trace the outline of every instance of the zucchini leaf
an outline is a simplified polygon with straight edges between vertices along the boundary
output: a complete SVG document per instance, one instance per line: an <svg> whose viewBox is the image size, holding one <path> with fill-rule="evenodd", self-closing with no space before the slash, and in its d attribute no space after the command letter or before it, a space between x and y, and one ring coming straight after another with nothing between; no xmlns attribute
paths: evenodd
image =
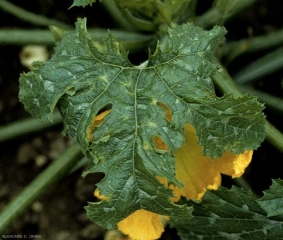
<svg viewBox="0 0 283 240"><path fill-rule="evenodd" d="M191 201L188 205L193 207L193 218L189 221L177 224L175 226L181 239L188 240L186 239L195 240L199 239L208 240L213 239L226 240L235 239L239 240L262 239L266 239L270 240L275 239L283 239L283 222L282 224L283 216L281 211L281 215L273 218L267 216L266 207L261 207L259 202L251 192L235 187L229 190L221 186L217 191L210 191L208 190L200 203L195 203ZM273 183L271 189L277 188L276 184Z"/></svg>
<svg viewBox="0 0 283 240"><path fill-rule="evenodd" d="M96 0L73 0L73 3L70 8L74 7L75 6L80 7L84 7L88 5L90 5L91 7L92 3L96 2Z"/></svg>
<svg viewBox="0 0 283 240"><path fill-rule="evenodd" d="M99 193L106 198L98 203L90 203L87 208L90 219L107 228L115 227L118 222L138 209L144 209L179 220L191 218L191 208L184 205L174 204L170 199L172 192L157 180L157 176L163 177L178 187L182 185L175 177L175 161L173 153L184 144L184 125L190 123L196 130L199 145L203 146L203 154L215 158L230 150L236 154L258 147L264 138L264 117L262 113L263 106L254 97L246 96L236 99L231 95L226 95L220 98L216 96L210 76L221 70L214 57L214 51L224 39L225 29L221 27L215 27L208 32L191 24L173 25L168 31L168 45L162 43L162 48L158 45L155 53L150 55L148 61L138 66L133 66L128 59L128 54L110 33L106 39L107 52L100 52L86 31L86 19L77 21L75 32L64 33L61 41L57 43L55 53L48 62L34 62L31 72L21 75L19 97L29 112L36 118L52 120L52 113L55 107L59 108L64 121L64 132L77 139L83 152L92 159L93 165L86 173L101 172L106 173L104 178L98 185ZM159 150L155 141L162 142L165 147Z"/></svg>
<svg viewBox="0 0 283 240"><path fill-rule="evenodd" d="M272 180L273 182L269 190L265 191L264 192L264 196L256 202L267 212L267 216L269 217L276 216L283 216L283 181L281 180Z"/></svg>

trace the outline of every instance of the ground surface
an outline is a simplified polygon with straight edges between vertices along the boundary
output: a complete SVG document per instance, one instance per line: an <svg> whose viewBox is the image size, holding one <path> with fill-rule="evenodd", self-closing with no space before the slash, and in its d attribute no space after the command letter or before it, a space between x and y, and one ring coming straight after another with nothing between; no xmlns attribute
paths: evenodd
<svg viewBox="0 0 283 240"><path fill-rule="evenodd" d="M39 199L32 206L29 210L8 229L6 234L25 234L40 235L42 239L72 240L87 239L103 239L105 230L92 223L86 218L84 207L87 201L93 201L94 183L98 180L93 176L88 176L84 179L81 178L81 169L51 188ZM12 199L55 159L73 141L61 135L62 126L59 125L45 131L0 143L0 211ZM18 100L18 79L20 73L28 70L19 62L19 55L22 46L0 46L0 125L3 126L17 120L29 117L22 105ZM256 36L283 27L281 12L282 8L282 1L278 0L260 0L254 7L243 12L235 20L230 22L227 26L229 32L228 39L238 39L247 37L251 33ZM77 17L88 16L88 26L94 27L99 26L110 28L114 26L104 11L97 7L81 9L77 8L67 10L73 1L56 1L52 0L32 1L13 0L12 2L28 10L51 18L55 18L69 24L74 23ZM266 142L255 152L253 161L245 175L254 189L259 193L270 186L272 178L283 178L282 167L283 155ZM281 81L283 74L282 70L271 76L266 77L256 83L256 87L267 92L282 98L282 92ZM0 10L0 29L11 28L36 28L32 24L24 22ZM283 130L282 121L282 113L277 113L267 109L266 113L269 120L280 129ZM239 58L229 70L233 73L249 61L264 53L259 53L249 57ZM177 239L175 232L167 228L161 239ZM224 184L229 187L232 182L228 177L224 177ZM199 6L200 12L203 6Z"/></svg>

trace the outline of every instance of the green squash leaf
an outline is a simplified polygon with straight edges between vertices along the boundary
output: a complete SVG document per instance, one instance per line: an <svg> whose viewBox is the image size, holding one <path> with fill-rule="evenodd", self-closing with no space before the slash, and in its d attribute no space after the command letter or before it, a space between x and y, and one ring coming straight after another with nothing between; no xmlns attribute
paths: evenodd
<svg viewBox="0 0 283 240"><path fill-rule="evenodd" d="M120 8L129 10L130 12L134 13L134 16L145 19L149 19L156 25L167 23L167 24L172 23L177 23L186 22L186 20L193 16L192 12L193 12L195 2L192 0L177 0L179 1L173 0L136 0L134 1L130 0L117 0L115 1Z"/></svg>
<svg viewBox="0 0 283 240"><path fill-rule="evenodd" d="M209 240L213 239L226 240L236 239L239 240L262 239L266 239L270 240L275 239L283 239L283 218L268 218L265 212L257 202L255 196L249 191L234 187L231 190L221 187L216 191L207 191L200 204L192 202L189 205L193 206L193 217L191 220L181 223L175 224L175 226L181 239L188 240L186 239L194 240L198 239Z"/></svg>
<svg viewBox="0 0 283 240"><path fill-rule="evenodd" d="M265 191L264 192L264 196L256 202L267 212L267 216L270 217L275 216L279 216L279 215L283 216L283 181L281 180L275 180L271 181L273 182L269 190Z"/></svg>
<svg viewBox="0 0 283 240"><path fill-rule="evenodd" d="M55 53L49 61L35 63L31 72L21 75L19 97L29 112L35 117L41 119L47 118L51 120L53 111L56 105L62 114L66 133L77 139L83 152L93 160L93 166L85 173L104 172L106 177L98 184L99 192L107 198L99 203L90 203L87 208L90 219L108 228L112 228L121 220L138 209L144 209L178 219L190 219L191 208L175 204L169 199L173 193L156 180L156 176L164 177L171 183L178 186L182 184L176 179L174 170L175 162L173 153L184 143L184 125L190 123L195 127L199 140L199 144L203 146L203 153L214 158L222 155L225 151L230 150L234 153L241 153L246 150L257 148L264 138L264 117L262 113L263 106L257 102L256 98L246 96L236 99L229 95L219 98L215 95L213 84L210 77L221 69L215 62L214 50L224 40L225 28L216 27L209 31L205 31L189 23L179 26L174 25L169 29L168 48L161 50L159 46L154 54L150 56L148 62L136 67L129 62L126 52L110 33L106 40L107 52L99 52L87 32L85 20L79 20L76 25L76 31L64 34L61 41L57 43ZM95 124L96 115L109 110L98 125ZM165 150L158 149L154 141L157 138L167 146ZM166 117L169 111L171 118Z"/></svg>
<svg viewBox="0 0 283 240"><path fill-rule="evenodd" d="M96 2L96 0L73 0L73 4L69 7L71 8L76 6L80 7L84 7L88 5L92 6L92 3Z"/></svg>

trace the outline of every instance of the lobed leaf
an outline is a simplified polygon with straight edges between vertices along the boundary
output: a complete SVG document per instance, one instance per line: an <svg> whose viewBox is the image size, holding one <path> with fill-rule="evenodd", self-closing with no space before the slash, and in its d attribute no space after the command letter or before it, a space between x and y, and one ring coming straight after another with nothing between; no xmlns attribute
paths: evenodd
<svg viewBox="0 0 283 240"><path fill-rule="evenodd" d="M257 201L258 204L267 212L267 216L269 217L283 215L283 181L281 180L272 180L272 184L269 190L265 191L264 192L264 196Z"/></svg>
<svg viewBox="0 0 283 240"><path fill-rule="evenodd" d="M97 1L95 0L73 0L73 3L70 8L75 7L73 6L84 7L88 5L93 5L91 4Z"/></svg>
<svg viewBox="0 0 283 240"><path fill-rule="evenodd" d="M207 191L201 203L194 203L188 204L194 207L192 220L181 223L175 224L175 226L181 239L198 239L209 240L213 239L226 240L236 239L239 240L262 239L272 240L273 239L283 239L283 228L282 217L277 219L268 218L263 208L258 204L254 195L249 191L234 187L231 190L221 187L216 191Z"/></svg>
<svg viewBox="0 0 283 240"><path fill-rule="evenodd" d="M99 193L107 198L99 203L90 203L87 208L89 217L94 221L108 228L114 227L118 222L139 208L178 219L191 218L191 208L175 204L170 199L172 193L157 180L156 176L164 177L177 186L182 186L175 177L175 161L173 153L184 144L184 125L190 123L194 127L204 154L216 159L229 149L236 154L258 147L264 137L264 117L262 113L263 106L257 102L256 98L246 96L236 99L230 95L220 98L216 96L210 77L220 69L214 58L214 50L224 40L225 28L216 27L209 31L205 31L189 23L179 26L173 25L169 30L168 49L162 51L158 45L156 52L150 56L147 65L133 66L127 58L127 53L110 33L106 40L107 52L98 52L86 29L86 20L78 20L75 32L65 33L55 49L55 53L49 61L35 63L31 72L21 75L19 98L31 114L40 119L47 118L51 121L53 108L58 107L64 120L64 132L77 139L83 152L93 160L93 167L86 173L105 172L105 177L98 185ZM100 116L98 125L96 115ZM163 145L161 150L157 145ZM108 111L103 115L99 114Z"/></svg>

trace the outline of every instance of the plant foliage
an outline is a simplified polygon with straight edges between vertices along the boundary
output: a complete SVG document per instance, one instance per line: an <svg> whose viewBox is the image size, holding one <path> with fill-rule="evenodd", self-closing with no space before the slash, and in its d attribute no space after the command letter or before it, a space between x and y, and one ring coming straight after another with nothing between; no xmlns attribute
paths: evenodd
<svg viewBox="0 0 283 240"><path fill-rule="evenodd" d="M282 211L275 214L270 214L270 211L274 212L275 203L281 202L281 206L277 206L282 210L282 198L283 200L282 188L283 180L278 180L273 182L271 188L268 192L265 192L265 197L257 201L255 196L249 191L234 187L231 190L221 187L216 191L207 191L201 203L196 203L192 202L189 205L193 206L193 216L192 220L185 222L177 227L178 235L183 239L199 239L208 240L213 239L226 240L235 239L239 240L262 239L282 239L283 223L282 224L283 216ZM265 201L267 197L269 195L268 200L271 206L267 206ZM275 194L274 191L279 188L279 184L281 189L279 193ZM271 217L276 215L278 217Z"/></svg>
<svg viewBox="0 0 283 240"><path fill-rule="evenodd" d="M260 199L258 200L258 204L267 212L267 216L269 217L278 216L280 215L281 217L283 214L283 181L281 180L273 180L273 183L270 189L266 191L264 191L264 196Z"/></svg>
<svg viewBox="0 0 283 240"><path fill-rule="evenodd" d="M236 99L231 95L216 97L211 77L222 69L214 58L214 50L223 42L226 31L221 27L215 27L208 32L191 24L172 25L168 32L168 42L158 45L154 54L150 54L148 61L138 66L132 65L127 58L128 54L110 33L106 40L107 52L99 52L86 30L86 20L79 20L76 25L76 31L63 34L61 41L57 43L55 53L48 62L35 62L30 73L20 75L20 99L31 114L38 119L51 119L53 110L57 106L63 116L65 133L77 139L83 152L92 160L93 166L85 173L104 172L106 177L97 185L101 194L106 198L98 203L90 203L87 208L90 219L107 228L113 228L121 220L138 209L143 209L163 215L168 215L176 222L183 222L191 218L192 207L173 203L170 199L172 193L155 178L160 176L177 186L183 185L175 178L174 163L174 154L184 143L184 125L190 123L196 130L198 144L203 147L203 154L215 159L228 150L236 154L252 149L256 149L264 138L264 117L262 113L263 106L254 97L246 96ZM157 148L154 140L157 136L167 147L165 151ZM98 125L95 120L97 115L105 112ZM166 117L170 113L171 118Z"/></svg>
<svg viewBox="0 0 283 240"><path fill-rule="evenodd" d="M96 0L73 0L73 3L70 8L75 6L80 7L84 7L88 5L90 5L91 7L92 3L96 2Z"/></svg>

